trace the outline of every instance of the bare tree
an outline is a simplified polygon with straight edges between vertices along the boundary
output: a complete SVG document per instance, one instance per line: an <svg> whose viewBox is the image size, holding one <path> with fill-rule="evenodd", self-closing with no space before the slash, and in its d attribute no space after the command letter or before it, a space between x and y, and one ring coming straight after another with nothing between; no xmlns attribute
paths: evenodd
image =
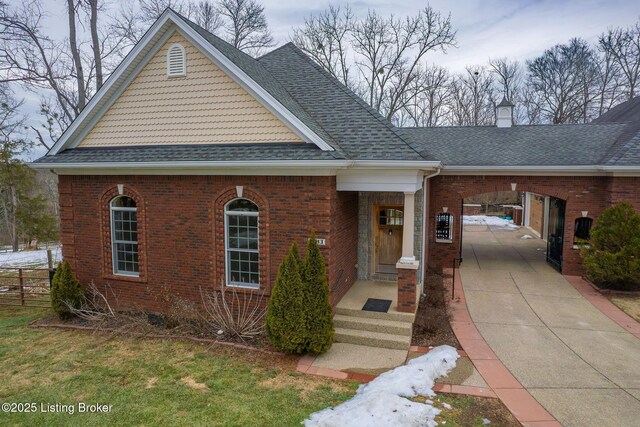
<svg viewBox="0 0 640 427"><path fill-rule="evenodd" d="M540 56L528 62L529 78L527 83L532 91L538 95L539 108L543 118L553 123L574 123L585 122L590 119L589 110L595 98L595 92L594 87L597 80L597 71L594 50L584 41L580 39L572 39L568 44L555 46L547 50Z"/></svg>
<svg viewBox="0 0 640 427"><path fill-rule="evenodd" d="M486 67L478 66L467 66L465 72L454 77L451 82L451 90L453 102L451 108L451 120L453 124L458 125L471 126L488 125L494 123L494 114L495 102L493 90L493 76Z"/></svg>
<svg viewBox="0 0 640 427"><path fill-rule="evenodd" d="M208 1L201 1L196 4L192 4L190 15L190 18L194 20L194 22L206 30L212 33L217 33L224 24L222 17L215 5Z"/></svg>
<svg viewBox="0 0 640 427"><path fill-rule="evenodd" d="M363 93L371 106L381 112L389 120L404 107L409 98L407 92L416 78L419 66L428 52L442 50L454 45L455 33L452 28L449 16L444 17L427 5L416 17L408 17L403 20L394 17L384 18L372 11L361 21L355 23L353 31L353 49L357 55L356 64L363 81Z"/></svg>
<svg viewBox="0 0 640 427"><path fill-rule="evenodd" d="M521 66L518 61L512 61L506 58L501 58L497 59L489 59L490 72L494 75L494 84L496 87L496 100L500 97L499 93L514 104L513 119L514 124L522 123L525 119L526 115L525 108L522 97L523 93L523 75Z"/></svg>
<svg viewBox="0 0 640 427"><path fill-rule="evenodd" d="M124 39L119 37L112 37L108 31L98 27L98 15L101 10L101 2L97 0L67 0L66 7L69 31L67 40L55 40L48 36L41 25L46 15L40 0L32 0L14 8L0 3L0 82L17 82L40 95L45 124L48 135L44 135L39 128L32 127L41 143L47 148L60 133L82 110L90 98L101 86L106 74L103 68L104 63L114 57L120 57ZM88 21L91 42L85 42L79 29L85 27L84 18ZM79 13L84 10L85 14Z"/></svg>
<svg viewBox="0 0 640 427"><path fill-rule="evenodd" d="M601 115L617 104L624 101L626 96L625 90L624 77L620 67L611 51L604 49L599 44L599 54L597 58L597 69L598 73L597 84L597 116Z"/></svg>
<svg viewBox="0 0 640 427"><path fill-rule="evenodd" d="M264 7L254 0L220 0L219 7L219 11L221 15L227 18L225 24L227 37L227 41L235 47L241 50L249 51L257 55L265 48L273 46L274 42L273 38L269 29L264 11Z"/></svg>
<svg viewBox="0 0 640 427"><path fill-rule="evenodd" d="M305 19L304 27L294 29L292 39L293 43L311 57L333 76L346 86L351 87L352 82L348 55L350 38L354 18L348 3L345 7L331 6L326 10Z"/></svg>
<svg viewBox="0 0 640 427"><path fill-rule="evenodd" d="M599 44L602 50L611 55L626 78L627 94L627 99L635 98L638 85L640 82L640 21L627 29L619 28L610 29L599 37Z"/></svg>
<svg viewBox="0 0 640 427"><path fill-rule="evenodd" d="M399 125L404 126L433 127L445 124L445 122L451 100L450 76L448 72L445 68L438 66L429 66L418 69L418 76L414 83L415 87L411 87L408 92L410 100L405 103L405 107L398 113L398 121Z"/></svg>

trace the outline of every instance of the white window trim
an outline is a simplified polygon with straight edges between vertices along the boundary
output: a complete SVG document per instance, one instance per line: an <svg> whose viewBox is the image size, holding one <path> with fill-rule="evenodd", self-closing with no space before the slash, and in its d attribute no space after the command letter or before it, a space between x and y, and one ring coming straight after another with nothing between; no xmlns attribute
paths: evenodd
<svg viewBox="0 0 640 427"><path fill-rule="evenodd" d="M260 246L259 231L260 223L259 212L245 212L239 211L229 212L227 209L231 203L237 200L247 200L257 206L252 200L245 198L236 198L224 204L224 230L225 252L225 280L226 286L231 287L251 289L256 290L260 290L260 275L258 269L258 284L232 281L230 279L230 254L231 250L238 252L257 253L258 255L258 263L260 263ZM228 218L233 215L234 216L253 216L257 217L258 238L258 250L248 249L243 249L229 248L228 229Z"/></svg>
<svg viewBox="0 0 640 427"><path fill-rule="evenodd" d="M437 224L438 216L442 215L443 214L449 215L450 217L449 229L448 238L446 239L437 238L435 239L436 243L453 243L453 234L454 222L455 218L454 215L448 212L441 212L437 214L435 218L436 222L436 230L435 230L437 233Z"/></svg>
<svg viewBox="0 0 640 427"><path fill-rule="evenodd" d="M116 211L122 211L137 212L137 207L133 208L129 207L114 207L113 204L115 201L124 196L118 196L110 201L109 206L110 211L109 214L110 218L111 238L112 266L112 271L114 275L133 277L139 277L139 271L135 272L119 271L117 267L117 254L116 245L117 243L136 244L139 249L139 242L116 240L115 235L114 217L113 212ZM138 269L140 264L138 258ZM136 223L137 221L137 214L136 216ZM139 255L139 250L138 251L138 257Z"/></svg>
<svg viewBox="0 0 640 427"><path fill-rule="evenodd" d="M185 77L187 73L187 68L186 51L183 45L178 43L174 43L168 48L166 56L166 69L167 77L171 78L176 77ZM181 73L170 73L170 54L174 48L178 48L180 50L182 57L182 63L183 67Z"/></svg>

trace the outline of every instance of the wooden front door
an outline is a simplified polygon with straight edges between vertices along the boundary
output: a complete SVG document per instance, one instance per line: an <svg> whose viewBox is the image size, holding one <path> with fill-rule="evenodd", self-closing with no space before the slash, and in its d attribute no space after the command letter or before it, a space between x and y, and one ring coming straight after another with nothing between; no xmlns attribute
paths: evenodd
<svg viewBox="0 0 640 427"><path fill-rule="evenodd" d="M374 263L376 273L396 273L396 264L400 258L402 253L403 206L377 206L374 211L375 218L374 233L374 245L375 249L374 254L375 258Z"/></svg>

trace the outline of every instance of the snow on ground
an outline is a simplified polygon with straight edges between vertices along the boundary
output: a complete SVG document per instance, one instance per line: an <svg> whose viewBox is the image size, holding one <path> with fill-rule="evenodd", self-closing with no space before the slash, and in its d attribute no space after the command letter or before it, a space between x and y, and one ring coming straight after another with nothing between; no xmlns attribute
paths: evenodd
<svg viewBox="0 0 640 427"><path fill-rule="evenodd" d="M507 220L496 216L478 215L473 215L469 216L465 215L463 218L463 223L466 225L486 225L511 229L518 229L521 227L514 224L512 220Z"/></svg>
<svg viewBox="0 0 640 427"><path fill-rule="evenodd" d="M361 385L353 398L333 408L328 408L312 414L303 424L308 427L341 427L396 426L434 427L438 424L433 420L441 411L430 404L430 399L423 403L406 399L418 396L435 397L433 390L435 379L445 375L455 367L458 354L455 348L445 345L434 348L425 355L411 360L405 365L383 373L371 382Z"/></svg>
<svg viewBox="0 0 640 427"><path fill-rule="evenodd" d="M0 267L22 267L20 266L30 267L47 266L47 252L45 248L41 250L33 251L25 251L0 253ZM60 246L51 248L51 249L54 260L54 265L61 261L62 256Z"/></svg>
<svg viewBox="0 0 640 427"><path fill-rule="evenodd" d="M521 235L521 239L531 239L534 237L530 236L532 235L526 234L522 236Z"/></svg>

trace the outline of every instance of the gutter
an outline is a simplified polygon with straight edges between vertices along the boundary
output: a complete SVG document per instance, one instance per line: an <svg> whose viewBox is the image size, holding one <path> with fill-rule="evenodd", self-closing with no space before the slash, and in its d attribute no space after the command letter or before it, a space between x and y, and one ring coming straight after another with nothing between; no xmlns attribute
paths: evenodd
<svg viewBox="0 0 640 427"><path fill-rule="evenodd" d="M547 166L524 165L520 166L444 166L443 171L443 175L503 175L507 174L514 175L531 175L535 176L552 175L580 175L605 176L615 174L635 174L640 175L640 166L614 166L592 165L566 166Z"/></svg>
<svg viewBox="0 0 640 427"><path fill-rule="evenodd" d="M264 160L260 161L194 161L170 162L90 162L68 163L29 163L28 165L35 169L91 169L95 168L108 169L205 169L213 168L220 169L266 168L322 168L345 169L355 168L388 169L431 169L440 167L442 163L433 161L390 161L368 160L325 160L321 161L313 160Z"/></svg>

